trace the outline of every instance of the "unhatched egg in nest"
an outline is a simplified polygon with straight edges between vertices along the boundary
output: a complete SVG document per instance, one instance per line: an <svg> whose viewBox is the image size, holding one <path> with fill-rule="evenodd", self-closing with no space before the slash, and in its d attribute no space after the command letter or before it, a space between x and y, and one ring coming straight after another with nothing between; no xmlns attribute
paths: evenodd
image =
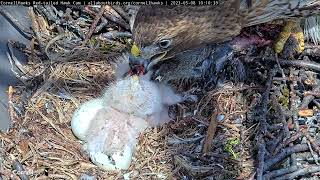
<svg viewBox="0 0 320 180"><path fill-rule="evenodd" d="M87 137L85 147L84 145L86 151L89 152L91 159L95 164L104 169L127 169L130 165L133 152L134 154L135 147L137 143L137 138L141 132L142 132L148 127L149 127L147 122L145 119L132 115L125 113L119 111L114 108L106 106L98 112L93 120L89 129Z"/></svg>
<svg viewBox="0 0 320 180"><path fill-rule="evenodd" d="M71 127L74 134L77 138L81 140L85 140L88 133L89 128L92 121L95 117L99 110L103 108L103 101L100 97L99 99L94 99L86 102L79 107L74 113L71 123Z"/></svg>

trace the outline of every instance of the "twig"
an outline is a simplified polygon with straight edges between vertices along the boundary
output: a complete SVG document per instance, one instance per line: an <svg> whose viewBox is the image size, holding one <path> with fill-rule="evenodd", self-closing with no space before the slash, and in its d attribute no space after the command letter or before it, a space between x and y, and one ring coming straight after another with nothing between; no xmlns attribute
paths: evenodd
<svg viewBox="0 0 320 180"><path fill-rule="evenodd" d="M8 91L8 108L9 116L11 120L12 123L13 121L14 113L13 100L13 96L14 90L12 86L9 86Z"/></svg>
<svg viewBox="0 0 320 180"><path fill-rule="evenodd" d="M320 166L310 166L303 168L296 171L292 173L288 174L285 175L277 178L274 179L276 180L280 180L295 179L295 178L300 176L304 176L308 174L315 173L320 171Z"/></svg>
<svg viewBox="0 0 320 180"><path fill-rule="evenodd" d="M298 163L297 159L297 155L294 153L293 152L290 156L291 164L291 166L295 166L298 164L297 161ZM289 147L293 147L294 145L292 141L289 145Z"/></svg>
<svg viewBox="0 0 320 180"><path fill-rule="evenodd" d="M101 22L99 25L98 24L94 32L97 33L100 31L109 24L109 21L103 16L100 18ZM94 17L98 16L95 14L97 13L87 7L86 8L85 6L84 11L88 13L92 16Z"/></svg>
<svg viewBox="0 0 320 180"><path fill-rule="evenodd" d="M266 87L265 91L262 96L261 104L262 108L261 120L261 129L263 134L266 134L267 130L267 125L266 116L268 112L268 110L269 96L272 84L272 82L273 78L276 73L276 71L274 67L272 70L270 70L268 78L266 83Z"/></svg>
<svg viewBox="0 0 320 180"><path fill-rule="evenodd" d="M287 139L277 147L273 153L274 154L276 154L282 149L288 145L292 142L296 141L299 137L300 138L302 134L300 133L302 132L298 132L296 133L289 138Z"/></svg>
<svg viewBox="0 0 320 180"><path fill-rule="evenodd" d="M280 120L281 118L282 126L281 124L280 129L283 129L283 133L275 140L277 141L271 141L276 143L273 144L276 145L281 141L284 139L289 139L290 137L290 133L286 119L283 109L280 105L278 101L275 96L271 96L272 103L272 107L274 107L276 111L279 115ZM274 146L270 148L271 150L271 152L275 152L277 148Z"/></svg>
<svg viewBox="0 0 320 180"><path fill-rule="evenodd" d="M279 162L285 158L293 153L301 152L309 150L309 148L307 144L300 144L290 147L284 149L274 157L267 160L265 163L264 171L266 171L270 169L273 165Z"/></svg>
<svg viewBox="0 0 320 180"><path fill-rule="evenodd" d="M54 71L53 71L48 79L34 92L33 93L30 98L31 99L33 99L38 96L45 91L52 87L52 85L58 81L58 78L55 77L59 77L59 76L61 72L61 67L64 66L60 64L56 66Z"/></svg>
<svg viewBox="0 0 320 180"><path fill-rule="evenodd" d="M130 18L128 14L123 10L121 6L112 6L113 9L121 16L128 22L130 21Z"/></svg>
<svg viewBox="0 0 320 180"><path fill-rule="evenodd" d="M190 158L194 160L199 160L203 161L207 163L215 163L215 161L209 158L201 156L201 155L194 154L183 152L180 153L180 154ZM219 166L222 168L224 168L222 165L218 164L216 165Z"/></svg>
<svg viewBox="0 0 320 180"><path fill-rule="evenodd" d="M106 5L105 8L106 11L104 12L104 16L111 21L115 22L116 23L120 26L126 29L127 30L129 30L130 29L129 24L125 22L119 14L110 6Z"/></svg>
<svg viewBox="0 0 320 180"><path fill-rule="evenodd" d="M39 26L37 22L36 17L34 12L33 7L29 7L29 15L31 19L32 23L32 28L38 42L40 47L40 51L44 53L44 50L45 46L42 40L41 36L39 32Z"/></svg>
<svg viewBox="0 0 320 180"><path fill-rule="evenodd" d="M278 67L279 68L281 72L282 78L286 78L285 74L281 66L279 61L278 56L279 55L275 54L275 59L277 63Z"/></svg>
<svg viewBox="0 0 320 180"><path fill-rule="evenodd" d="M304 52L303 50L302 55L313 56L319 57L320 55L320 46L306 46Z"/></svg>
<svg viewBox="0 0 320 180"><path fill-rule="evenodd" d="M282 59L278 62L282 65L285 66L293 66L301 68L306 68L311 69L315 71L320 72L320 64L312 61L296 60L288 60Z"/></svg>
<svg viewBox="0 0 320 180"><path fill-rule="evenodd" d="M167 141L169 145L187 144L189 144L197 142L203 139L204 137L205 136L201 136L193 138L183 139L176 136L175 138L171 138L169 137Z"/></svg>
<svg viewBox="0 0 320 180"><path fill-rule="evenodd" d="M289 138L290 136L290 132L288 126L288 122L287 124L286 118L284 114L283 109L279 104L278 101L277 103L279 110L281 121L283 125L283 130L285 134L285 138Z"/></svg>
<svg viewBox="0 0 320 180"><path fill-rule="evenodd" d="M296 92L294 87L295 87L296 84L297 86L297 80L293 80L291 84L290 82L290 109L292 113L291 114L291 115L293 122L294 126L295 124L296 131L299 131L299 126L297 114L298 114L296 105L296 101L297 97ZM290 78L293 78L294 76L294 71L293 73L294 69L292 68L290 68Z"/></svg>
<svg viewBox="0 0 320 180"><path fill-rule="evenodd" d="M58 54L51 54L49 51L50 47L56 42L61 39L64 38L68 37L70 35L67 33L63 33L65 34L60 34L50 40L47 44L45 48L45 52L48 58L53 62L57 60L58 59L59 59L58 57L62 55Z"/></svg>
<svg viewBox="0 0 320 180"><path fill-rule="evenodd" d="M264 162L266 152L265 145L265 144L262 139L259 143L258 158L258 166L256 172L257 170L257 180L263 180L264 164L265 164Z"/></svg>
<svg viewBox="0 0 320 180"><path fill-rule="evenodd" d="M296 171L298 168L298 166L291 166L291 167L280 169L273 171L270 172L265 175L264 174L264 179L268 180L273 178L276 177L286 174Z"/></svg>
<svg viewBox="0 0 320 180"><path fill-rule="evenodd" d="M270 134L272 133L268 133L267 122L266 115L267 117L268 109L269 97L272 84L273 78L276 72L276 71L275 67L269 71L268 79L267 79L265 92L263 93L262 98L260 104L262 110L260 117L260 131L258 135L257 136L256 140L258 143L258 164L256 172L257 178L258 180L262 180L263 179L263 175L265 163L266 146L263 137L268 134L272 135Z"/></svg>
<svg viewBox="0 0 320 180"><path fill-rule="evenodd" d="M218 123L216 119L218 114L218 112L219 111L215 110L210 119L210 123L207 131L207 135L205 141L203 149L203 153L204 155L208 153L209 152L211 148L212 142L213 139L217 128Z"/></svg>
<svg viewBox="0 0 320 180"><path fill-rule="evenodd" d="M285 137L285 135L282 130L282 133L281 133L274 138L273 138L270 140L266 142L266 148L268 151L269 152L274 152L276 148L279 144L281 142L282 142ZM267 160L269 156L272 156L272 153L269 153L266 157Z"/></svg>
<svg viewBox="0 0 320 180"><path fill-rule="evenodd" d="M304 97L300 106L300 109L306 109L310 103L315 97L312 95L308 95ZM315 92L320 92L320 85L317 85L317 86L313 88L312 92L317 93Z"/></svg>
<svg viewBox="0 0 320 180"><path fill-rule="evenodd" d="M175 157L174 155L174 160L177 165L184 168L186 171L192 175L194 175L200 173L206 173L211 171L211 173L213 169L214 171L214 167L212 166L218 166L220 169L225 171L226 172L233 173L228 171L227 171L223 169L223 166L221 169L221 165L215 164L211 164L208 166L195 166L186 161L183 157L176 155Z"/></svg>
<svg viewBox="0 0 320 180"><path fill-rule="evenodd" d="M318 158L316 154L314 152L312 148L312 146L310 142L308 140L307 142L308 146L311 154L316 164L319 165Z"/></svg>
<svg viewBox="0 0 320 180"><path fill-rule="evenodd" d="M203 125L208 127L210 125L208 123L203 120L199 120L201 119L202 118L198 116L198 117L193 116L191 117L192 119L193 120ZM203 119L204 119L204 118L203 117ZM200 119L199 119L199 118L200 118Z"/></svg>
<svg viewBox="0 0 320 180"><path fill-rule="evenodd" d="M297 81L299 78L300 77L274 77L273 81Z"/></svg>
<svg viewBox="0 0 320 180"><path fill-rule="evenodd" d="M317 151L318 155L320 155L320 150L319 145L315 140L314 138L310 136L310 134L306 131L303 132L304 135L308 140L314 149Z"/></svg>
<svg viewBox="0 0 320 180"><path fill-rule="evenodd" d="M98 13L93 22L91 25L91 26L82 44L82 46L85 46L95 30L98 23L101 18L102 17L105 10L105 7L107 6L101 6L99 13Z"/></svg>
<svg viewBox="0 0 320 180"><path fill-rule="evenodd" d="M109 22L107 21L109 20L105 19L102 15L101 19L101 23L98 25L97 26L94 32L95 33L96 33L100 32L103 28L107 26Z"/></svg>
<svg viewBox="0 0 320 180"><path fill-rule="evenodd" d="M214 157L225 160L226 161L228 161L234 163L240 163L240 160L238 160L230 158L230 156L228 155L226 155L219 153L208 152L207 157ZM181 154L184 154L182 151Z"/></svg>
<svg viewBox="0 0 320 180"><path fill-rule="evenodd" d="M108 39L112 39L125 38L131 38L132 36L133 35L129 32L114 31L110 31L106 33L103 33L101 36Z"/></svg>
<svg viewBox="0 0 320 180"><path fill-rule="evenodd" d="M320 92L308 91L307 91L302 94L305 96L311 95L314 96L318 98L320 97Z"/></svg>
<svg viewBox="0 0 320 180"><path fill-rule="evenodd" d="M35 6L35 9L39 11L38 12L42 13L48 20L52 22L56 22L57 21L57 17L51 10L48 6L44 6L40 5L39 6Z"/></svg>
<svg viewBox="0 0 320 180"><path fill-rule="evenodd" d="M318 99L315 99L311 101L316 105L319 110L320 108L320 102L319 104Z"/></svg>
<svg viewBox="0 0 320 180"><path fill-rule="evenodd" d="M296 96L297 98L296 92L294 87L297 85L297 80L294 75L294 68L290 67L290 73L289 77L293 80L292 81L290 84L290 109L292 113L291 114L292 121L294 125L296 132L298 132L296 138L300 137L301 131L299 126L297 114L298 114L296 104ZM297 164L297 160L295 152L290 155L291 164L292 166L296 166ZM292 137L288 140L291 140L289 144L289 147L293 147L294 146L293 142L295 141L293 137L293 139L291 139ZM289 128L287 124L288 130ZM290 136L290 133L289 134Z"/></svg>
<svg viewBox="0 0 320 180"><path fill-rule="evenodd" d="M77 35L80 35L78 36L82 39L85 39L85 35L81 29L81 27L75 22L70 20L70 23L67 23L67 26L70 31ZM61 33L63 33L62 31Z"/></svg>

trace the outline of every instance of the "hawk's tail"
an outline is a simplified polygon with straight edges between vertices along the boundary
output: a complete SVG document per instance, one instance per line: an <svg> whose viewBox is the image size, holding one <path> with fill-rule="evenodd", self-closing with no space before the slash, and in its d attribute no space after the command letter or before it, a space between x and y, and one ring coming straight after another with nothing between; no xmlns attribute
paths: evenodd
<svg viewBox="0 0 320 180"><path fill-rule="evenodd" d="M279 19L298 18L304 17L308 17L316 14L320 14L320 0L243 0L241 6L241 10L246 11L246 15L245 19L244 26L250 26L254 25L268 22Z"/></svg>
<svg viewBox="0 0 320 180"><path fill-rule="evenodd" d="M304 26L304 33L305 37L307 40L311 40L313 43L317 45L320 44L320 15L315 15L317 16L312 16L305 19L303 24Z"/></svg>

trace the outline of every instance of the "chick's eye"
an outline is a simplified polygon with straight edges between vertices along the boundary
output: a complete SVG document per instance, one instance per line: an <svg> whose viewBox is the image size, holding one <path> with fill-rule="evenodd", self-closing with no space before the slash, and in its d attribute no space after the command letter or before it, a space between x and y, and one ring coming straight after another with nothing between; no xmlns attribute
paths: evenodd
<svg viewBox="0 0 320 180"><path fill-rule="evenodd" d="M171 40L164 39L166 40L161 40L159 43L160 47L163 48L168 48L171 44Z"/></svg>

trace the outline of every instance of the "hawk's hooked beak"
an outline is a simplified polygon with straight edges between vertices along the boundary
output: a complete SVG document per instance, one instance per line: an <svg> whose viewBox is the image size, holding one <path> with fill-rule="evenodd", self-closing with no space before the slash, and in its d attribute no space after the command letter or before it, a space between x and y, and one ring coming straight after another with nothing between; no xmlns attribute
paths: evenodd
<svg viewBox="0 0 320 180"><path fill-rule="evenodd" d="M166 56L167 52L168 51L163 51L159 53L159 49L158 47L150 46L146 47L141 50L136 44L133 44L132 48L131 49L131 54L129 58L129 62L131 69L133 69L137 66L143 66L145 70L144 73L144 74L151 70L153 67L153 66L157 64Z"/></svg>
<svg viewBox="0 0 320 180"><path fill-rule="evenodd" d="M147 71L151 70L153 66L157 64L166 56L167 52L162 52L160 53L155 55L151 57L150 62L147 66L145 66Z"/></svg>

